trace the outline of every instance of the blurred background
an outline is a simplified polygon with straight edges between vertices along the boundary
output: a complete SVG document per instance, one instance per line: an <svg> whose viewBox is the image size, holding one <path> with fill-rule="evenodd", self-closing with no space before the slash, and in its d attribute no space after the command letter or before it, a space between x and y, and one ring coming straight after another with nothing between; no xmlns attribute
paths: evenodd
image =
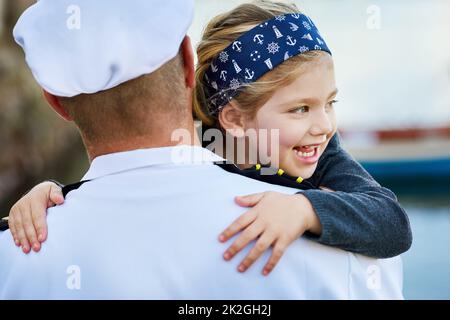
<svg viewBox="0 0 450 320"><path fill-rule="evenodd" d="M339 93L336 109L345 147L380 183L394 191L410 217L414 238L413 246L404 256L404 294L407 299L450 299L450 29L450 0L381 0L375 1L353 0L294 0L300 9L312 17L333 52ZM0 216L6 216L12 204L31 187L44 179L53 178L65 183L78 181L89 166L82 142L74 126L63 121L43 102L42 95L25 64L23 55L11 37L12 29L20 13L35 1L27 0L0 0ZM234 0L196 0L197 8L195 21L189 32L195 45L199 40L206 22L216 14L229 10L246 1Z"/></svg>

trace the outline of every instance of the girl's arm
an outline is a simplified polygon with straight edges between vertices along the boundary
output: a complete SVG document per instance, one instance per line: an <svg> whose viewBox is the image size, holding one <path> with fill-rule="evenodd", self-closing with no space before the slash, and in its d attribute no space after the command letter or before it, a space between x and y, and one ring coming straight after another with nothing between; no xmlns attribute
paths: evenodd
<svg viewBox="0 0 450 320"><path fill-rule="evenodd" d="M357 162L341 147L338 133L331 141L320 161L317 169L309 181L318 187L325 187L336 191L332 192L320 190L306 190L302 193L311 203L322 225L322 232L319 237L307 232L308 237L324 244L376 258L388 258L401 254L410 248L412 241L412 235L407 215L400 205L394 193L388 189L380 186L361 165Z"/></svg>
<svg viewBox="0 0 450 320"><path fill-rule="evenodd" d="M296 195L287 195L275 192L268 192L241 197L237 197L236 201L240 206L252 208L236 219L220 236L219 240L223 243L242 230L242 232L224 254L225 260L230 260L253 240L257 240L255 245L237 269L242 272L246 270L272 245L272 254L263 271L266 276L271 272L290 243L303 234L309 238L327 245L376 258L386 258L398 255L408 250L411 245L412 237L408 217L397 201L396 196L389 190L380 186L351 156L340 147L339 138L337 134L331 141L320 161L317 170L308 182L318 188L303 191Z"/></svg>
<svg viewBox="0 0 450 320"><path fill-rule="evenodd" d="M41 247L41 243L45 241L47 237L46 211L50 207L62 204L64 201L62 190L62 186L52 181L47 181L37 185L21 198L10 210L8 224L15 243L16 245L21 247L24 253L28 253L32 250L38 252Z"/></svg>

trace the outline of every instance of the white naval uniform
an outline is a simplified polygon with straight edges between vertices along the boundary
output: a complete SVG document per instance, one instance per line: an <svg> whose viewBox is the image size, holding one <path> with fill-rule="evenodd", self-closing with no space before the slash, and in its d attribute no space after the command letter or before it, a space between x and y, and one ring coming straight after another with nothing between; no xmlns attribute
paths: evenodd
<svg viewBox="0 0 450 320"><path fill-rule="evenodd" d="M271 254L267 252L243 275L235 269L249 251L249 246L229 262L223 261L222 254L233 241L223 244L218 241L218 234L236 218L247 210L234 204L234 196L272 190L292 194L299 190L265 183L227 172L212 163L222 159L206 149L188 146L178 146L137 150L106 155L96 158L84 178L93 180L68 194L64 204L48 210L49 235L40 252L26 255L14 245L9 230L0 234L0 299L253 299L402 299L402 266L400 258L377 260L329 247L301 238L290 245L274 271L266 278L260 272ZM195 155L180 164L177 156L191 154Z"/></svg>

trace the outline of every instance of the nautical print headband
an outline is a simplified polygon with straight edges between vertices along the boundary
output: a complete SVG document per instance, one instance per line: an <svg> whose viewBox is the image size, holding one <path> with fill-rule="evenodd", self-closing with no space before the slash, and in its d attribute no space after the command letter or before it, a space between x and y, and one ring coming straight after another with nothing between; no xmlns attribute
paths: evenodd
<svg viewBox="0 0 450 320"><path fill-rule="evenodd" d="M206 72L204 78L207 85L207 95L209 111L211 115L217 116L221 109L232 99L239 94L239 88L248 83L254 82L266 73L293 56L309 51L318 50L327 52L331 55L330 51L315 25L308 16L298 13L291 13L277 16L260 24L244 34L232 43L215 58Z"/></svg>

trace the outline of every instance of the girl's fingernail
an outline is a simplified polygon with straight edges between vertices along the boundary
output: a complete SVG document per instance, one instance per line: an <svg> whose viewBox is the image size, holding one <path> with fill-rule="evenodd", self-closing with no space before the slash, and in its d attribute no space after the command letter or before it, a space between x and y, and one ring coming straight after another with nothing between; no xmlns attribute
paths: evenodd
<svg viewBox="0 0 450 320"><path fill-rule="evenodd" d="M223 242L224 240L225 242L225 237L222 233L219 237L219 241Z"/></svg>
<svg viewBox="0 0 450 320"><path fill-rule="evenodd" d="M25 253L29 252L28 251L28 247L26 246L22 246L22 251Z"/></svg>
<svg viewBox="0 0 450 320"><path fill-rule="evenodd" d="M245 271L245 267L242 265L241 264L238 268L239 273L240 272L244 272Z"/></svg>
<svg viewBox="0 0 450 320"><path fill-rule="evenodd" d="M36 242L33 246L33 250L37 252L39 250L39 246Z"/></svg>
<svg viewBox="0 0 450 320"><path fill-rule="evenodd" d="M43 235L40 234L38 237L38 241L43 241Z"/></svg>
<svg viewBox="0 0 450 320"><path fill-rule="evenodd" d="M269 274L269 272L266 268L264 271L263 269L263 275L265 276Z"/></svg>
<svg viewBox="0 0 450 320"><path fill-rule="evenodd" d="M231 254L229 252L225 252L224 257L227 261L228 260L231 258Z"/></svg>

